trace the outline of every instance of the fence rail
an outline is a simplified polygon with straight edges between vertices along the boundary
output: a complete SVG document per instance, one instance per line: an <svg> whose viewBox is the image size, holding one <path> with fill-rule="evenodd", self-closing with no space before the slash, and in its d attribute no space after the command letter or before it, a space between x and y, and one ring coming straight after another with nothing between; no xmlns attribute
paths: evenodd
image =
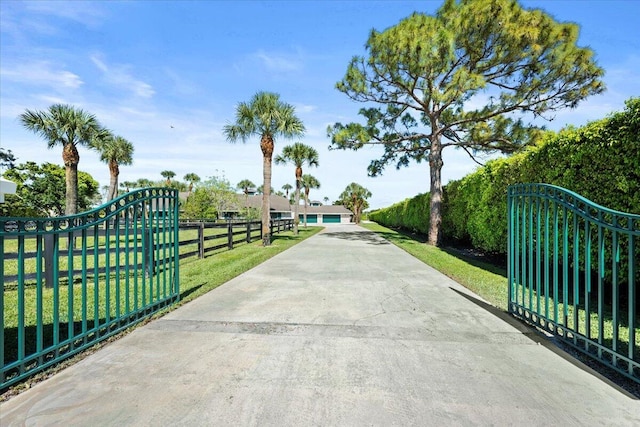
<svg viewBox="0 0 640 427"><path fill-rule="evenodd" d="M519 184L508 188L508 254L509 312L564 339L567 343L636 381L640 382L640 338L637 287L640 283L640 216L607 209L563 188L544 184Z"/></svg>

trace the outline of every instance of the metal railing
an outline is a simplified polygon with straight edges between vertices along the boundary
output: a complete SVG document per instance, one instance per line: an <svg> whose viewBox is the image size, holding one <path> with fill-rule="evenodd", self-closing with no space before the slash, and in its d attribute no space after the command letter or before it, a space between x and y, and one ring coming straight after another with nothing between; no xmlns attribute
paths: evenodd
<svg viewBox="0 0 640 427"><path fill-rule="evenodd" d="M640 339L637 286L640 282L640 215L619 212L602 207L566 189L546 184L519 184L508 187L508 309L510 313L562 338L567 343L636 381L640 381Z"/></svg>
<svg viewBox="0 0 640 427"><path fill-rule="evenodd" d="M0 248L3 254L0 264L0 276L3 280L0 295L0 359L2 366L0 377L0 389L10 386L126 328L179 299L178 191L165 188L148 188L129 193L86 213L56 218L0 218Z"/></svg>

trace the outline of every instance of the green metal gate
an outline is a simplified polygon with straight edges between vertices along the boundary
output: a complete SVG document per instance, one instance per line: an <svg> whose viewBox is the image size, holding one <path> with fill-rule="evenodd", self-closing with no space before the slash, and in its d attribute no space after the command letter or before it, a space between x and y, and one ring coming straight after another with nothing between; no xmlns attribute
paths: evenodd
<svg viewBox="0 0 640 427"><path fill-rule="evenodd" d="M71 216L48 218L0 218L0 248L3 254L0 264L2 287L0 294L0 359L2 363L0 390L18 382L132 325L179 298L178 190L162 188L148 188L129 193L91 211Z"/></svg>
<svg viewBox="0 0 640 427"><path fill-rule="evenodd" d="M640 215L618 212L600 206L566 189L546 184L519 184L508 188L508 254L509 312L543 329L563 338L567 343L636 381L640 381L640 337L637 287L640 283Z"/></svg>

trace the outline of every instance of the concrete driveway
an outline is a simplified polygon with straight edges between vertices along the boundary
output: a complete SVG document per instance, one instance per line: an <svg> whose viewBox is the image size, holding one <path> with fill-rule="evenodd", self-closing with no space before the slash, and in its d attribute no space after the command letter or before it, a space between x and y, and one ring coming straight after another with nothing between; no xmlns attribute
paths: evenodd
<svg viewBox="0 0 640 427"><path fill-rule="evenodd" d="M139 328L46 381L0 405L0 425L129 426L358 426L527 425L623 426L640 425L640 403L540 343L537 334L515 322L506 322L483 308L480 298L376 235L356 226L333 226L164 317Z"/></svg>

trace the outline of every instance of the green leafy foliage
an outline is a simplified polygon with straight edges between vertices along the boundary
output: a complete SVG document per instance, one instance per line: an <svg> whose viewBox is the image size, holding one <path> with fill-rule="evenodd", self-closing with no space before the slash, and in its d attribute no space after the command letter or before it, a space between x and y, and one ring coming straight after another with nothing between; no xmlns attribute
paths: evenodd
<svg viewBox="0 0 640 427"><path fill-rule="evenodd" d="M11 150L7 150L1 147L0 148L0 168L11 168L15 166L16 157L15 156Z"/></svg>
<svg viewBox="0 0 640 427"><path fill-rule="evenodd" d="M235 189L227 179L213 176L201 183L188 197L183 206L182 217L190 219L216 219L222 216L226 210L235 210L239 208L240 204L239 196L235 193Z"/></svg>
<svg viewBox="0 0 640 427"><path fill-rule="evenodd" d="M27 162L10 169L5 173L5 177L17 184L16 195L5 195L5 203L0 205L0 215L16 217L37 217L60 216L65 215L65 168L51 163L44 163L40 166L34 162ZM81 211L89 210L99 193L99 184L89 173L78 171L78 206Z"/></svg>
<svg viewBox="0 0 640 427"><path fill-rule="evenodd" d="M344 191L340 194L338 204L343 205L354 213L354 222L359 225L362 213L369 205L367 199L373 195L370 191L359 184L353 182L346 187Z"/></svg>

